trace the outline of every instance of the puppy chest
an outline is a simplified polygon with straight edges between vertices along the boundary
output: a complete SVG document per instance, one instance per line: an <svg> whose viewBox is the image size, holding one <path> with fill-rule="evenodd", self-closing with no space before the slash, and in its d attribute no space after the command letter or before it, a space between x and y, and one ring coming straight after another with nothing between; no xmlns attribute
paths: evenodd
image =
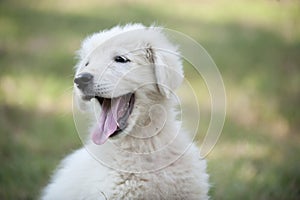
<svg viewBox="0 0 300 200"><path fill-rule="evenodd" d="M118 176L114 185L112 199L165 199L166 197L169 199L180 199L179 195L183 195L183 194L178 184L178 179L177 181L176 175L169 172L163 173L156 173L134 174L123 174Z"/></svg>

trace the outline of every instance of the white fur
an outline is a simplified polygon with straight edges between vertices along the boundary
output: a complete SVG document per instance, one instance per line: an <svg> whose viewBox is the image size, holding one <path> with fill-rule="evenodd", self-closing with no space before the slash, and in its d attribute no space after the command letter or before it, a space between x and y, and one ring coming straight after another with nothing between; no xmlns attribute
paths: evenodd
<svg viewBox="0 0 300 200"><path fill-rule="evenodd" d="M84 148L80 149L65 158L56 172L48 186L43 190L42 200L78 199L208 199L208 176L206 172L206 161L200 158L199 150L192 142L187 133L183 130L176 118L177 113L174 109L176 103L173 91L180 85L183 78L182 66L177 47L170 43L160 29L155 27L146 28L139 24L132 24L122 27L118 26L109 30L97 33L84 40L79 56L80 61L77 65L76 75L83 72L92 73L96 78L94 92L98 95L108 98L117 97L134 91L136 97L134 109L129 119L127 128L120 134L102 145L96 145L89 141ZM128 63L117 63L113 61L113 56L124 54L132 61ZM75 92L79 102L86 104L81 99L82 92L75 87Z"/></svg>

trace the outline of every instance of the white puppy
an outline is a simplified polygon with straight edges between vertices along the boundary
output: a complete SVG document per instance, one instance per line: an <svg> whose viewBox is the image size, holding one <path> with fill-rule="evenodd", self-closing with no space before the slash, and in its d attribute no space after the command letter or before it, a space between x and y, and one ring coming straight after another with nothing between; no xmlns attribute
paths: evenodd
<svg viewBox="0 0 300 200"><path fill-rule="evenodd" d="M96 111L96 119L84 148L78 150L64 159L48 186L43 191L42 199L46 200L107 199L208 199L208 191L209 187L205 160L201 159L199 151L192 142L187 133L182 130L180 122L176 120L177 113L174 108L176 104L176 97L173 92L181 83L183 79L182 63L176 46L170 43L159 27L147 27L140 24L131 24L123 27L118 26L109 30L97 33L84 40L79 55L80 60L76 67L75 84L75 95L79 100L79 104L91 106L90 99L101 109L100 113Z"/></svg>

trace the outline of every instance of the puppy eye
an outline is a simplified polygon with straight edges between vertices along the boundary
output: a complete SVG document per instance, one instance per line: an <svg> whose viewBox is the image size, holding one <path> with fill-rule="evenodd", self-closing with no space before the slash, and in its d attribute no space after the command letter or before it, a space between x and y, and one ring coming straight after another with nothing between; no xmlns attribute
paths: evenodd
<svg viewBox="0 0 300 200"><path fill-rule="evenodd" d="M114 59L115 62L124 63L130 62L130 60L124 56L116 56Z"/></svg>

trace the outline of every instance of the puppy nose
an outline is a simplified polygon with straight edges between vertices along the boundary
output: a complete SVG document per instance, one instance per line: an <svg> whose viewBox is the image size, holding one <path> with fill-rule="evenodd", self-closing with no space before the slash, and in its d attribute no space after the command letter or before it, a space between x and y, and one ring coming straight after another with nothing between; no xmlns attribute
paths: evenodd
<svg viewBox="0 0 300 200"><path fill-rule="evenodd" d="M79 89L83 89L87 87L88 85L92 83L93 79L93 75L89 73L82 73L78 75L77 75L74 80L74 82L77 86Z"/></svg>

